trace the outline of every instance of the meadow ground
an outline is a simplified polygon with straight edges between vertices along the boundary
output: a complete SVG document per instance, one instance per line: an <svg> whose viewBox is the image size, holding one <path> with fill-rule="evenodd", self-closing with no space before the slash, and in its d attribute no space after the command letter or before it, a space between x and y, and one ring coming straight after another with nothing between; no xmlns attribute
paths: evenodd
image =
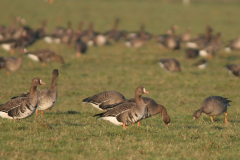
<svg viewBox="0 0 240 160"><path fill-rule="evenodd" d="M223 67L227 64L240 63L239 50L226 54L222 48L215 57L209 60L209 64L205 70L199 70L191 66L197 60L186 60L183 49L174 52L160 49L153 39L140 49L127 48L122 41L111 46L95 47L90 47L87 54L77 60L72 46L68 46L57 44L48 44L41 40L27 48L33 50L48 48L63 56L68 66L62 67L58 62L49 64L45 67L24 57L22 68L8 76L4 70L0 71L1 82L0 103L4 103L12 97L29 90L31 81L36 76L40 77L47 85L38 87L38 89L46 89L50 87L52 70L58 68L60 74L58 80L58 101L52 109L44 112L44 117L34 115L27 119L19 120L0 119L0 159L236 159L240 158L239 145L240 137L239 78L232 75ZM178 33L184 32L187 27L191 25L194 37L199 33L203 33L206 25L211 25L215 33L219 31L222 35L223 45L231 39L237 37L240 33L239 9L240 5L239 1L193 1L190 6L183 6L181 1L162 1L152 0L146 1L128 0L114 1L106 0L102 1L92 0L87 1L69 0L56 0L51 5L43 0L34 1L30 0L1 0L0 5L1 24L11 25L13 16L19 16L26 19L27 24L35 28L39 27L42 20L47 18L48 22L47 27L50 33L57 25L65 26L69 19L72 23L75 30L81 20L88 22L92 21L96 30L101 32L111 28L113 21L118 16L121 20L119 28L130 31L139 29L141 24L145 24L147 31L156 34L164 33L173 24L177 24L179 28ZM82 104L82 100L87 97L108 90L120 91L127 98L133 98L135 89L140 85L144 86L150 92L148 96L166 107L171 120L171 127L167 128L163 123L159 115L143 120L140 127L132 125L125 130L106 121L98 121L93 115L100 112L88 104ZM211 123L210 118L204 114L196 121L191 120L194 111L201 107L202 100L211 95L216 95L227 97L232 101L228 111L229 124L224 124L224 115L215 117L215 122ZM174 57L180 61L182 69L181 73L170 73L161 69L158 64L159 58ZM8 52L0 49L0 56L10 56Z"/></svg>

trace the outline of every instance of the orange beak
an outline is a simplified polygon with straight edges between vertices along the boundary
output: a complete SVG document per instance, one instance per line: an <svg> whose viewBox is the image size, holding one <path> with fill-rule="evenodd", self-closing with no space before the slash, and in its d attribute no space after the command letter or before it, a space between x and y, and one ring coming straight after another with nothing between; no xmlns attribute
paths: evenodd
<svg viewBox="0 0 240 160"><path fill-rule="evenodd" d="M146 91L143 93L150 94L148 93L150 92Z"/></svg>
<svg viewBox="0 0 240 160"><path fill-rule="evenodd" d="M42 80L40 84L43 85L45 84Z"/></svg>

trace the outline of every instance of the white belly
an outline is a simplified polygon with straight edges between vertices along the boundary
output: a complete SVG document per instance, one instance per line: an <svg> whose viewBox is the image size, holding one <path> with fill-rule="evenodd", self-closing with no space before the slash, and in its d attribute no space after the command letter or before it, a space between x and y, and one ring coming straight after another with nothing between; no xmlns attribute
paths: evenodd
<svg viewBox="0 0 240 160"><path fill-rule="evenodd" d="M116 118L117 117L104 117L101 119L107 120L116 125L123 125L123 123L118 121Z"/></svg>
<svg viewBox="0 0 240 160"><path fill-rule="evenodd" d="M39 60L38 56L37 56L33 54L28 54L28 57L33 60L35 61L39 61Z"/></svg>
<svg viewBox="0 0 240 160"><path fill-rule="evenodd" d="M9 116L8 113L4 112L0 112L0 115L2 118L13 119L13 117Z"/></svg>

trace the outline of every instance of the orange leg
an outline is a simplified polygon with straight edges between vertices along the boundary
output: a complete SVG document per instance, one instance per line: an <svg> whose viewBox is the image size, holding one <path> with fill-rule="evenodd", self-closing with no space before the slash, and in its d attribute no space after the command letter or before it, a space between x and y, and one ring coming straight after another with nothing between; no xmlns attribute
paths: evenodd
<svg viewBox="0 0 240 160"><path fill-rule="evenodd" d="M140 121L138 121L138 126L140 126Z"/></svg>
<svg viewBox="0 0 240 160"><path fill-rule="evenodd" d="M43 116L43 111L41 111L41 116Z"/></svg>
<svg viewBox="0 0 240 160"><path fill-rule="evenodd" d="M214 122L213 118L214 117L210 116L212 122Z"/></svg>
<svg viewBox="0 0 240 160"><path fill-rule="evenodd" d="M227 116L227 112L225 112L225 123L227 124L228 123Z"/></svg>
<svg viewBox="0 0 240 160"><path fill-rule="evenodd" d="M45 63L43 61L42 66L45 67Z"/></svg>
<svg viewBox="0 0 240 160"><path fill-rule="evenodd" d="M11 55L14 55L15 54L15 50L13 49L11 49Z"/></svg>
<svg viewBox="0 0 240 160"><path fill-rule="evenodd" d="M7 71L7 75L10 75L10 73L11 72Z"/></svg>
<svg viewBox="0 0 240 160"><path fill-rule="evenodd" d="M126 126L124 122L123 125L123 129L126 129Z"/></svg>
<svg viewBox="0 0 240 160"><path fill-rule="evenodd" d="M38 116L38 110L36 110L36 116Z"/></svg>
<svg viewBox="0 0 240 160"><path fill-rule="evenodd" d="M49 3L52 4L54 0L49 0Z"/></svg>

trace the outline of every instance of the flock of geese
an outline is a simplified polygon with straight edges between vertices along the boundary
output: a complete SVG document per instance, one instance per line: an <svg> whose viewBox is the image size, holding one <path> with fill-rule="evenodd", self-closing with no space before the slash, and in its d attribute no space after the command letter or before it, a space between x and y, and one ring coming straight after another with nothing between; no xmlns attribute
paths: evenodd
<svg viewBox="0 0 240 160"><path fill-rule="evenodd" d="M178 27L174 25L168 30L166 34L162 34L157 36L145 31L145 27L141 26L140 31L131 32L123 30L119 30L118 27L120 20L116 19L112 29L102 33L94 31L93 23L90 23L87 30L82 30L84 22L80 22L77 30L73 30L70 21L66 27L57 27L52 33L48 33L46 29L46 21L43 20L42 27L35 29L25 25L25 21L19 17L14 20L13 25L8 27L4 25L0 26L0 43L3 49L8 50L13 54L17 48L19 57L0 57L0 68L6 68L8 75L11 71L15 71L21 68L23 54L36 61L41 61L44 67L45 62L58 61L62 64L65 63L63 57L48 49L33 51L26 51L28 46L34 44L37 40L42 39L48 43L61 43L67 45L74 46L77 58L87 52L88 47L95 45L97 46L112 45L123 40L128 47L138 48L144 45L151 39L155 39L161 48L166 48L170 50L178 50L184 46L186 48L185 53L187 59L192 59L200 56L213 58L222 46L221 37L221 33L212 34L213 30L210 26L206 26L205 34L201 35L196 38L192 38L191 33L191 28L187 28L187 32L180 35L175 34ZM134 98L126 99L121 93L114 91L107 91L94 95L83 100L83 103L89 103L103 112L95 115L101 119L107 120L116 125L122 125L124 129L129 125L135 123L139 125L141 120L161 113L163 122L168 126L170 125L170 118L165 107L159 104L154 100L148 97L142 97L142 94L148 93L144 87L140 86L136 88ZM37 77L33 79L30 88L30 92L23 93L0 106L0 116L4 118L15 119L21 119L29 117L35 112L41 111L41 116L43 116L43 111L53 107L57 100L57 85L58 69L54 69L52 73L52 84L50 90L37 90L37 86L45 84L41 79ZM193 113L193 119L197 119L203 112L210 116L213 123L213 117L225 113L225 123L228 123L227 118L227 109L231 101L226 98L218 96L210 96L203 101L201 108ZM169 71L181 72L180 62L173 58L166 58L159 61L161 67ZM229 43L225 48L226 52L234 50L240 49L240 37ZM235 76L240 76L240 65L227 65L227 67ZM195 64L200 68L206 67L206 58ZM18 27L15 26L18 21L19 23Z"/></svg>
<svg viewBox="0 0 240 160"><path fill-rule="evenodd" d="M194 59L200 56L204 57L192 65L196 66L201 69L205 68L207 64L207 58L213 58L222 47L223 45L220 32L213 34L213 30L211 26L206 26L205 33L200 35L196 38L192 38L190 26L187 28L186 32L178 35L176 33L178 26L174 25L164 34L157 35L147 32L142 24L139 31L134 31L132 32L124 30L118 30L120 21L118 18L114 21L113 28L104 32L99 32L94 30L94 23L90 22L86 30L82 29L86 23L82 21L80 22L78 27L76 30L72 29L71 21L67 23L67 27L61 26L57 26L50 34L46 28L47 21L44 20L41 27L34 29L24 23L26 23L24 19L18 17L13 19L13 24L9 26L0 25L0 44L3 49L10 51L14 55L16 48L18 51L18 57L0 57L0 68L6 68L8 75L10 71L14 71L20 69L22 62L22 55L26 55L33 60L41 62L44 67L46 62L57 61L64 65L65 63L64 58L53 51L49 49L44 49L32 51L28 51L26 48L41 39L48 43L59 43L74 47L76 56L79 57L87 52L88 47L94 46L113 45L118 42L124 42L127 47L139 48L147 44L152 39L156 41L160 48L168 49L173 51L185 48L186 59ZM174 58L166 58L164 59L160 59L159 63L161 67L169 71L181 71L180 62ZM229 42L225 47L225 51L229 52L240 49L240 35L239 37ZM231 64L226 66L235 76L240 76L240 65L236 64Z"/></svg>

